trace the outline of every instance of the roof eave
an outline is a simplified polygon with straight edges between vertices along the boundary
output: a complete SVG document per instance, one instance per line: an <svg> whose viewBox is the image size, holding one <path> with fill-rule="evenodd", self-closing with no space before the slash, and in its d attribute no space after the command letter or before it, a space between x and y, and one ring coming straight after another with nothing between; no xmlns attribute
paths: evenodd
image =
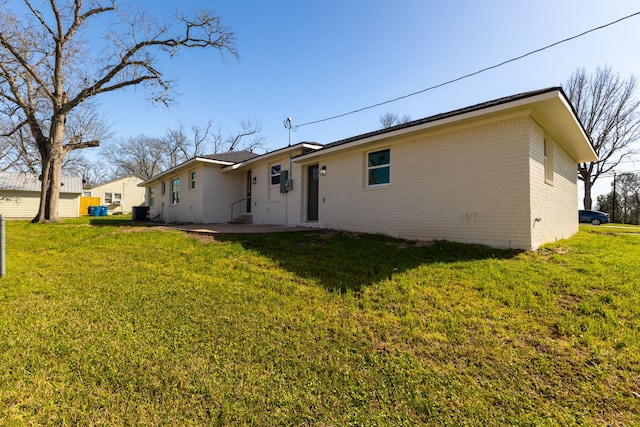
<svg viewBox="0 0 640 427"><path fill-rule="evenodd" d="M196 163L200 163L217 164L222 167L234 164L233 162L229 162L199 157L195 157L180 164L148 179L136 185L142 187L148 186L153 183L157 182L161 180L167 176L171 175Z"/></svg>
<svg viewBox="0 0 640 427"><path fill-rule="evenodd" d="M223 166L223 171L230 171L239 169L259 161L272 157L279 155L286 154L287 152L294 151L301 148L307 148L311 149L318 150L322 149L323 145L311 143L303 142L266 153L245 161L237 163L224 167Z"/></svg>
<svg viewBox="0 0 640 427"><path fill-rule="evenodd" d="M561 89L556 88L540 92L534 95L519 98L506 102L475 109L465 110L459 110L464 112L433 116L433 121L429 118L417 121L416 125L395 127L388 131L381 131L363 135L343 144L327 147L314 152L299 156L294 159L296 162L303 161L349 148L403 135L490 115L509 112L533 110L536 119L543 121L544 126L554 130L554 136L577 162L590 162L598 159L581 124L577 118L573 109Z"/></svg>

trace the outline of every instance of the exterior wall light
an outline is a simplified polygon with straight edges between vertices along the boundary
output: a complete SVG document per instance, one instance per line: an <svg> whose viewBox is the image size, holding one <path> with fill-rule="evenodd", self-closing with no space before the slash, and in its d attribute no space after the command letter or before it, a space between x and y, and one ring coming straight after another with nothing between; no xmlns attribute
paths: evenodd
<svg viewBox="0 0 640 427"><path fill-rule="evenodd" d="M326 175L326 166L322 166L320 172L321 175L324 176Z"/></svg>
<svg viewBox="0 0 640 427"><path fill-rule="evenodd" d="M257 182L257 177L253 177L252 179L252 183L254 186Z"/></svg>

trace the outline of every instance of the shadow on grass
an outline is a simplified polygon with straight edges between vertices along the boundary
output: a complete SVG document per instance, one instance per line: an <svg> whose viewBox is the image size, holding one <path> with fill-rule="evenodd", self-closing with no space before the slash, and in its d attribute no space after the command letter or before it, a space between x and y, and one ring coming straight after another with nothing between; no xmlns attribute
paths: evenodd
<svg viewBox="0 0 640 427"><path fill-rule="evenodd" d="M400 273L428 263L448 263L495 258L500 259L509 259L522 252L513 250L497 250L481 245L461 244L441 241L428 245L377 235L319 231L317 232L304 232L252 235L232 235L216 236L216 240L240 243L246 249L253 250L276 261L284 268L299 276L318 280L320 284L328 290L341 292L352 291L356 292L371 284L390 277L395 273Z"/></svg>
<svg viewBox="0 0 640 427"><path fill-rule="evenodd" d="M237 242L248 250L252 250L275 261L283 268L301 277L316 279L326 290L342 292L352 291L357 292L364 287L402 272L430 263L452 263L466 261L488 259L509 259L522 252L518 250L503 250L493 249L486 246L439 241L428 245L418 242L396 239L387 236L322 230L296 232L257 234L225 234L215 235L214 239L218 241ZM132 221L131 215L111 215L102 217L90 217L89 221L92 226L121 226L152 227L164 224L147 221ZM194 233L194 236L210 236L206 234Z"/></svg>
<svg viewBox="0 0 640 427"><path fill-rule="evenodd" d="M115 215L102 216L94 217L89 217L89 224L93 226L110 226L114 227L123 226L154 226L159 224L148 221L132 221L132 218L130 214L126 215L121 215L117 214Z"/></svg>

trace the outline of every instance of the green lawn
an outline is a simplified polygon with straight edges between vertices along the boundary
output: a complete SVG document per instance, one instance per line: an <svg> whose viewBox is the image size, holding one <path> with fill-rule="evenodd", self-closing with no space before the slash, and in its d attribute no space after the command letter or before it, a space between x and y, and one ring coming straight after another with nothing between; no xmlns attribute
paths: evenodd
<svg viewBox="0 0 640 427"><path fill-rule="evenodd" d="M417 425L638 425L640 419L640 236L638 228L582 227L578 235L532 252L496 251L485 247L438 242L429 247L377 236L331 233L248 235L211 239L147 227L133 227L126 216L103 219L87 218L48 225L7 222L7 275L0 280L0 425Z"/></svg>

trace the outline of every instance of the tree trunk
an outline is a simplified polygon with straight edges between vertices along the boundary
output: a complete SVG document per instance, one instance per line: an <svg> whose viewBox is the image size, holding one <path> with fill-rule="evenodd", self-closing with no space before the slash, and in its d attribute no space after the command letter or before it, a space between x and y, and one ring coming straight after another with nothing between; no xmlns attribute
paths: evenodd
<svg viewBox="0 0 640 427"><path fill-rule="evenodd" d="M61 178L63 161L64 161L64 156L61 142L59 146L54 149L51 158L50 181L50 185L47 203L47 220L50 222L59 222L60 219L58 211L60 190L62 186Z"/></svg>
<svg viewBox="0 0 640 427"><path fill-rule="evenodd" d="M50 133L49 150L45 151L41 151L42 163L42 173L41 178L42 182L39 212L32 222L38 222L42 223L51 222L59 222L58 206L60 190L62 185L61 181L62 167L66 153L63 144L65 128L65 115L53 116Z"/></svg>
<svg viewBox="0 0 640 427"><path fill-rule="evenodd" d="M51 166L49 150L45 150L40 153L42 164L42 169L40 177L41 183L41 193L38 213L32 221L34 223L40 222L41 223L47 222L47 209L49 197L50 179L51 174L50 172Z"/></svg>
<svg viewBox="0 0 640 427"><path fill-rule="evenodd" d="M583 181L584 185L584 195L583 202L585 211L586 210L591 210L592 208L592 198L591 194L592 186L591 180L587 179Z"/></svg>

